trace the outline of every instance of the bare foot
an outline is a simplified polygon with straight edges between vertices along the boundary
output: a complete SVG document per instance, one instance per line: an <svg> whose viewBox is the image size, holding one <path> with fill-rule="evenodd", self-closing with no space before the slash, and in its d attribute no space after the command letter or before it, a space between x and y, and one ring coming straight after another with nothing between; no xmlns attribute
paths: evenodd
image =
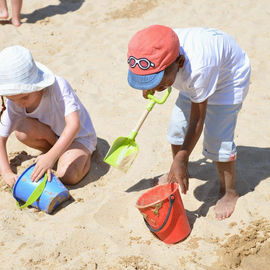
<svg viewBox="0 0 270 270"><path fill-rule="evenodd" d="M215 211L216 217L219 221L220 220L230 217L234 210L238 197L239 197L236 191L234 190L230 190L232 191L227 191L223 197L219 200L218 201L215 207Z"/></svg>
<svg viewBox="0 0 270 270"><path fill-rule="evenodd" d="M161 177L158 178L158 185L163 185L168 183L168 173L163 174Z"/></svg>
<svg viewBox="0 0 270 270"><path fill-rule="evenodd" d="M9 16L7 11L3 10L1 11L0 12L0 20L4 20L8 19L8 15Z"/></svg>
<svg viewBox="0 0 270 270"><path fill-rule="evenodd" d="M14 26L18 27L22 24L21 23L20 19L14 18L13 19L12 17L11 22Z"/></svg>

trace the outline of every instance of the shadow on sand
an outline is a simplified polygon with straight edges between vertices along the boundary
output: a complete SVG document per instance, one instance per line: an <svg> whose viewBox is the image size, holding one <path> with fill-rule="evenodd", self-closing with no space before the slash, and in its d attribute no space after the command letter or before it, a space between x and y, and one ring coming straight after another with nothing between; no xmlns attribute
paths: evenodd
<svg viewBox="0 0 270 270"><path fill-rule="evenodd" d="M243 196L248 193L253 191L260 182L270 176L270 148L263 148L247 146L237 146L238 157L236 163L236 188L240 196ZM219 198L219 182L217 172L213 162L204 158L194 162L190 162L189 167L190 177L204 181L201 185L195 188L194 195L196 199L202 202L202 204L197 210L193 211L186 210L189 221L192 228L197 218L202 216L206 216L211 206L215 205ZM134 192L151 188L152 187L157 184L158 179L160 175L152 178L142 179L137 183L126 190L126 192Z"/></svg>
<svg viewBox="0 0 270 270"><path fill-rule="evenodd" d="M25 161L30 160L37 157L36 155L32 156L34 155L29 155L26 151L22 151L18 153L17 152L16 156L10 159L10 166L13 172L16 174L18 173L18 167L22 165L21 164Z"/></svg>
<svg viewBox="0 0 270 270"><path fill-rule="evenodd" d="M31 13L27 14L21 14L21 19L25 19L27 20L23 23L36 23L36 22L55 15L61 15L65 14L69 12L73 12L77 10L83 5L84 1L85 0L60 0L60 3L57 5L49 5L45 7L36 10Z"/></svg>
<svg viewBox="0 0 270 270"><path fill-rule="evenodd" d="M7 25L12 24L11 21L12 20L6 20L2 19L1 21L0 19L0 25Z"/></svg>

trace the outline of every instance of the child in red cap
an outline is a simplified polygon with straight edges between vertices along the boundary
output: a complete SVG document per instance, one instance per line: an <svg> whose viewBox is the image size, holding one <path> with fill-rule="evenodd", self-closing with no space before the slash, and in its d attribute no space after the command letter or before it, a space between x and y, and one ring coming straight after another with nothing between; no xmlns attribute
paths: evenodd
<svg viewBox="0 0 270 270"><path fill-rule="evenodd" d="M221 219L228 218L233 213L238 196L235 186L235 171L236 147L234 143L234 132L238 113L241 109L242 103L248 92L250 76L250 65L248 57L231 36L219 30L210 28L198 28L174 29L159 25L153 25L136 33L131 39L128 46L128 62L129 66L128 81L133 88L143 90L143 95L146 99L148 93L152 94L156 91L162 91L171 86L181 91L174 107L167 134L167 138L172 147L173 161L167 178L167 182L176 182L180 184L182 193L186 193L188 189L188 165L189 157L197 142L204 128L203 154L207 158L213 160L216 164L220 180L220 190L223 196L217 203L215 208L216 218Z"/></svg>

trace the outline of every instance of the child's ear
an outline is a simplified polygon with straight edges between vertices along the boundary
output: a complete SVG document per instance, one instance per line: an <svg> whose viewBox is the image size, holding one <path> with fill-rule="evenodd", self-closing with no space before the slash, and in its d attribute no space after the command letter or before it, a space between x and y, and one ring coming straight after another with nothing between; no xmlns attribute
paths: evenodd
<svg viewBox="0 0 270 270"><path fill-rule="evenodd" d="M185 60L185 56L184 55L180 55L178 62L179 60L178 65L179 63L179 68L182 68L184 64Z"/></svg>

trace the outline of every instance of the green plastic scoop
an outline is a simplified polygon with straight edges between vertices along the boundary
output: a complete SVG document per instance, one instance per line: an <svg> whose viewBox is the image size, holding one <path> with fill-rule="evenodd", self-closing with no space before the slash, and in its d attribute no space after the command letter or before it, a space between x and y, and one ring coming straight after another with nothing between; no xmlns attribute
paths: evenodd
<svg viewBox="0 0 270 270"><path fill-rule="evenodd" d="M135 129L131 131L130 135L127 137L120 137L115 140L112 145L104 159L105 162L114 167L126 173L130 167L135 159L138 153L139 148L135 140L136 137L142 125L149 113L152 109L156 103L162 104L166 101L168 97L171 92L171 86L166 91L165 95L160 99L157 98L150 94L146 95L150 101L147 105L146 110L140 119Z"/></svg>

